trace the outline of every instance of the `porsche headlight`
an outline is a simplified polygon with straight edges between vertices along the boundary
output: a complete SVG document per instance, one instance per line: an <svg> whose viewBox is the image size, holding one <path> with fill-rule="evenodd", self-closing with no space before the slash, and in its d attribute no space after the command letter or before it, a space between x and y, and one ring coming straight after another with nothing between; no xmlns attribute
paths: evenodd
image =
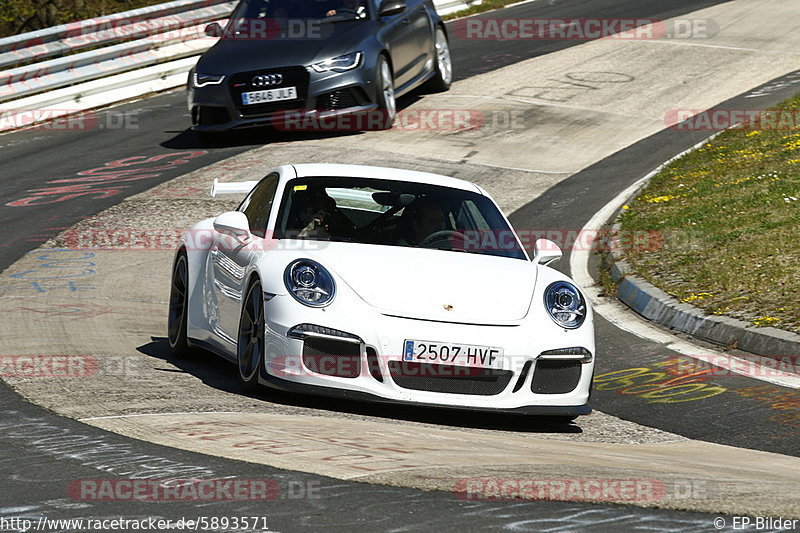
<svg viewBox="0 0 800 533"><path fill-rule="evenodd" d="M545 289L544 301L546 309L553 320L560 326L569 329L574 329L581 326L586 316L586 303L580 291L572 284L564 281L560 281L552 284Z"/></svg>
<svg viewBox="0 0 800 533"><path fill-rule="evenodd" d="M362 52L354 52L352 53L343 55L317 63L311 65L316 72L322 73L330 71L337 72L342 72L354 69L360 65L362 57Z"/></svg>
<svg viewBox="0 0 800 533"><path fill-rule="evenodd" d="M225 77L224 75L201 74L196 72L192 76L192 81L194 86L198 88L204 87L210 85L218 85L224 81Z"/></svg>
<svg viewBox="0 0 800 533"><path fill-rule="evenodd" d="M335 283L330 273L320 264L309 259L301 259L293 262L287 266L284 276L285 285L294 298L303 304L313 307L324 307L332 301L335 293Z"/></svg>

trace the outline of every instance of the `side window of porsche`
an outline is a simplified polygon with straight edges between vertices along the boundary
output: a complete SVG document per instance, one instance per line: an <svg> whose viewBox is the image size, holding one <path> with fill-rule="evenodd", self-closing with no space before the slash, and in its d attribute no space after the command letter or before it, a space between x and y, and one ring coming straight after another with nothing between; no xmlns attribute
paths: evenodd
<svg viewBox="0 0 800 533"><path fill-rule="evenodd" d="M278 174L274 173L267 176L257 184L239 208L247 217L250 229L253 234L262 238L265 237L266 229L269 216L277 188L279 178Z"/></svg>

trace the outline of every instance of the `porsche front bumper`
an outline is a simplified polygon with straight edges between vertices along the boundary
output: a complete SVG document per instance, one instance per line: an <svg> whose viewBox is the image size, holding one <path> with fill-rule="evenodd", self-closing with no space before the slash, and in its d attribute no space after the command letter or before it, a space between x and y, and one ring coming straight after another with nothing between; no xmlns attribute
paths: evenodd
<svg viewBox="0 0 800 533"><path fill-rule="evenodd" d="M569 416L589 413L588 401L594 367L594 337L591 322L571 332L552 327L553 323L545 323L538 329L531 320L504 326L461 324L391 316L371 309L344 316L297 305L287 296L277 296L266 302L266 344L265 363L261 378L263 384L281 389L381 402L396 402L443 407L534 414ZM422 339L503 348L501 363L491 370L472 366L423 363L403 360L403 347L406 339ZM585 355L545 353L567 348L582 348Z"/></svg>

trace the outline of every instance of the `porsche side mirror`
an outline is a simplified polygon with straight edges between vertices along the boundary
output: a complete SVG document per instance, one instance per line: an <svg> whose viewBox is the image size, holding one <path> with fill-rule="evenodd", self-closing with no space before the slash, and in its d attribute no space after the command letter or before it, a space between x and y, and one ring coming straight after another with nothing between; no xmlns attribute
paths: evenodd
<svg viewBox="0 0 800 533"><path fill-rule="evenodd" d="M248 219L244 213L237 211L230 211L222 214L216 217L213 223L214 229L219 233L232 236L241 242L247 242L251 237Z"/></svg>
<svg viewBox="0 0 800 533"><path fill-rule="evenodd" d="M379 10L379 15L382 17L391 16L399 14L403 12L407 9L407 5L404 1L400 0L384 0L381 4Z"/></svg>
<svg viewBox="0 0 800 533"><path fill-rule="evenodd" d="M538 239L534 245L534 251L533 262L544 265L548 265L562 258L562 251L556 243L547 239Z"/></svg>
<svg viewBox="0 0 800 533"><path fill-rule="evenodd" d="M220 37L222 34L222 28L219 23L215 22L206 26L204 30L205 35L211 37Z"/></svg>

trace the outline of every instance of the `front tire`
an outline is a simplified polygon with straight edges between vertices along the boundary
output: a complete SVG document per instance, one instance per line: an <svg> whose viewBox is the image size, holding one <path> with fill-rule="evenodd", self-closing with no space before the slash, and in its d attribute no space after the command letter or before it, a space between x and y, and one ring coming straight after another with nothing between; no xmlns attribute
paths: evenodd
<svg viewBox="0 0 800 533"><path fill-rule="evenodd" d="M452 60L449 47L449 43L445 32L441 27L437 27L435 34L434 47L435 59L434 76L426 83L426 88L433 92L441 92L449 90L452 82Z"/></svg>
<svg viewBox="0 0 800 533"><path fill-rule="evenodd" d="M262 285L258 279L251 283L244 301L240 321L237 348L237 361L238 377L241 384L247 392L252 392L259 387L258 380L263 357L265 342L265 322Z"/></svg>
<svg viewBox="0 0 800 533"><path fill-rule="evenodd" d="M381 55L378 62L376 79L377 81L377 100L378 112L383 114L379 129L387 130L391 128L397 116L396 102L394 88L394 80L391 68L386 57Z"/></svg>
<svg viewBox="0 0 800 533"><path fill-rule="evenodd" d="M187 335L188 305L188 261L185 251L180 251L177 257L173 268L168 315L168 339L171 353L174 358L186 358L190 353Z"/></svg>

